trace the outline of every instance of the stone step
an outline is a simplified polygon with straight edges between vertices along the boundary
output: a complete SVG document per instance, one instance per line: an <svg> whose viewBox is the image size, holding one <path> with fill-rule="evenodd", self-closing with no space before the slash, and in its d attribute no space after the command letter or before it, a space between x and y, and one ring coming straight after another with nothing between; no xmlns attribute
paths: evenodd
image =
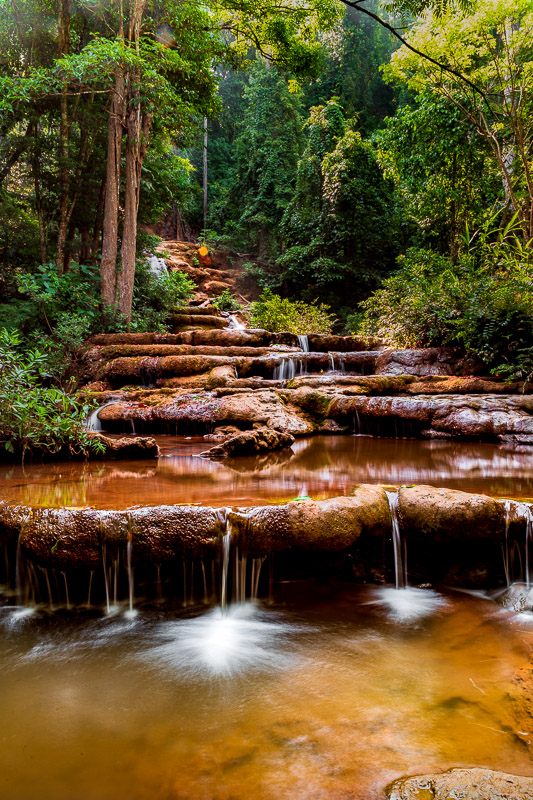
<svg viewBox="0 0 533 800"><path fill-rule="evenodd" d="M173 310L174 315L179 315L183 314L197 316L199 315L204 316L212 316L221 317L221 313L217 307L213 305L188 305Z"/></svg>
<svg viewBox="0 0 533 800"><path fill-rule="evenodd" d="M254 506L230 510L226 518L216 509L208 506L166 505L102 511L92 508L36 508L4 504L0 505L0 529L8 541L16 541L24 558L52 568L84 567L97 570L102 565L102 544L107 542L112 547L132 541L134 564L172 562L180 566L184 556L202 558L218 554L222 536L227 533L229 521L236 536L245 539L249 552L263 555L297 548L328 552L344 552L355 545L368 548L369 558L374 551L373 542L380 548L391 530L391 515L384 486L359 484L351 494L327 499ZM478 547L483 547L485 552L499 552L505 535L506 519L505 503L488 496L426 486L400 488L398 492L399 522L400 530L410 541L445 545L455 551L459 563L469 558L472 548L465 547L465 541L475 542L474 557L479 559ZM527 529L526 517L512 520L516 536L525 537ZM435 570L434 548L425 549L428 569Z"/></svg>
<svg viewBox="0 0 533 800"><path fill-rule="evenodd" d="M196 354L192 355L169 355L158 357L118 357L99 365L91 379L108 382L114 388L132 384L152 385L162 380L184 376L206 373L220 366L234 366L238 378L259 377L290 380L299 372L315 372L328 371L330 364L329 354L317 353L301 353L294 356L268 350L266 355L247 357L241 356ZM361 374L372 374L379 354L378 351L348 353L344 354L344 368ZM291 360L293 369L289 369Z"/></svg>
<svg viewBox="0 0 533 800"><path fill-rule="evenodd" d="M134 333L100 334L91 337L87 342L92 345L137 344L182 344L228 346L241 346L260 347L276 345L285 345L298 348L300 344L297 336L288 332L273 333L262 329L232 329L226 327L212 330L193 330L174 333ZM309 349L316 353L326 353L330 352L341 353L347 352L382 351L382 343L378 340L371 341L355 336L342 336L315 334L309 336ZM195 322L199 323L199 318L203 315L195 315ZM220 321L227 322L225 318L216 318Z"/></svg>
<svg viewBox="0 0 533 800"><path fill-rule="evenodd" d="M258 357L282 354L301 356L301 351L296 348L286 348L280 350L267 347L225 346L227 347L204 345L204 346L177 344L114 344L110 345L101 345L91 349L86 355L87 359L107 361L120 357L148 357L209 355L218 356L245 357Z"/></svg>
<svg viewBox="0 0 533 800"><path fill-rule="evenodd" d="M179 312L170 315L170 324L175 328L195 327L196 326L204 328L224 329L228 327L228 320L220 316L201 314L191 314Z"/></svg>

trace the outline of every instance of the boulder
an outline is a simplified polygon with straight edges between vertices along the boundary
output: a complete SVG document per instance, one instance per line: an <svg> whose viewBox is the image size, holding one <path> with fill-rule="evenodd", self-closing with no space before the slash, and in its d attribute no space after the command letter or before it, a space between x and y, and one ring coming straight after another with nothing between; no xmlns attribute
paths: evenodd
<svg viewBox="0 0 533 800"><path fill-rule="evenodd" d="M451 348L426 348L420 349L388 350L382 353L376 363L376 373L394 375L406 374L423 376L428 375L470 375L474 372L479 372L481 366L465 358L458 349Z"/></svg>
<svg viewBox="0 0 533 800"><path fill-rule="evenodd" d="M207 507L181 506L157 506L118 511L105 511L90 509L34 509L28 518L27 510L18 508L20 543L24 556L46 566L61 568L84 566L94 568L102 565L102 545L109 551L131 540L133 560L140 563L146 562L157 563L185 555L189 557L200 557L206 554L212 554L217 542L225 531L225 523L219 511ZM6 511L0 507L0 530L3 526Z"/></svg>
<svg viewBox="0 0 533 800"><path fill-rule="evenodd" d="M455 539L502 539L505 529L505 510L503 504L487 496L468 493L450 489L422 485L400 489L398 507L400 526L403 534L409 537L429 538L435 541L447 541Z"/></svg>
<svg viewBox="0 0 533 800"><path fill-rule="evenodd" d="M363 535L383 535L390 530L390 514L387 499L383 488L371 485L361 485L354 490L353 496L333 498L321 501L297 500L277 506L269 506L243 510L239 513L231 512L229 517L233 533L239 536L243 546L256 553L264 553L295 548L330 551L344 550L352 546Z"/></svg>
<svg viewBox="0 0 533 800"><path fill-rule="evenodd" d="M477 768L469 769L454 769L441 774L433 774L397 780L386 789L386 794L389 800L449 800L463 798L467 800L531 800L533 796L533 778L516 776L497 771Z"/></svg>
<svg viewBox="0 0 533 800"><path fill-rule="evenodd" d="M183 312L176 312L175 314L171 315L170 320L175 327L190 326L195 326L221 329L227 327L227 321L223 318L218 316L203 314L204 315L195 314L191 314Z"/></svg>
<svg viewBox="0 0 533 800"><path fill-rule="evenodd" d="M376 350L384 346L383 342L378 339L371 339L355 336L341 336L329 334L309 334L308 338L309 350L316 352L340 352L344 353L358 351L363 351Z"/></svg>
<svg viewBox="0 0 533 800"><path fill-rule="evenodd" d="M241 432L232 436L221 444L214 446L209 450L200 454L208 458L224 458L228 456L253 455L263 452L289 448L295 441L292 435L269 428L262 427L254 430Z"/></svg>
<svg viewBox="0 0 533 800"><path fill-rule="evenodd" d="M92 438L96 438L104 444L106 452L99 454L91 450L89 456L93 459L103 458L108 459L133 459L158 458L160 454L160 450L154 439L150 437L109 437L97 432L89 432L87 435Z"/></svg>

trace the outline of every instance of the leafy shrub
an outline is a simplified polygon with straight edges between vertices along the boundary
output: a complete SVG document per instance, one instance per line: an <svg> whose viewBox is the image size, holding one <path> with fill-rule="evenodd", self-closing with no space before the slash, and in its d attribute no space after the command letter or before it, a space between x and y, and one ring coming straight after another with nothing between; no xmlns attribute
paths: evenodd
<svg viewBox="0 0 533 800"><path fill-rule="evenodd" d="M352 312L347 314L345 318L344 324L343 335L355 335L359 333L363 320L363 312Z"/></svg>
<svg viewBox="0 0 533 800"><path fill-rule="evenodd" d="M233 294L226 288L217 298L213 299L212 303L219 311L239 311L242 307Z"/></svg>
<svg viewBox="0 0 533 800"><path fill-rule="evenodd" d="M399 270L385 280L382 288L362 304L365 315L360 329L363 334L380 336L393 346L410 347L443 345L460 346L468 353L476 356L496 373L511 379L526 379L533 374L533 253L516 234L515 226L511 223L505 230L494 232L487 226L474 237L468 237L468 248L454 265L445 257L428 250L410 250L398 260Z"/></svg>
<svg viewBox="0 0 533 800"><path fill-rule="evenodd" d="M21 351L22 336L17 332L0 329L0 445L11 454L20 453L23 461L27 450L45 450L54 453L66 446L71 453L88 453L89 449L100 453L104 449L102 443L88 435L84 428L84 422L92 406L81 403L58 388L45 386L44 382L48 375L45 369L47 356L37 350Z"/></svg>
<svg viewBox="0 0 533 800"><path fill-rule="evenodd" d="M148 264L144 261L138 261L136 267L131 323L127 328L134 331L155 331L164 332L167 328L167 322L170 313L184 304L193 294L196 285L183 272L175 271L165 275L156 276L151 272Z"/></svg>
<svg viewBox="0 0 533 800"><path fill-rule="evenodd" d="M274 332L287 331L295 334L326 333L331 332L335 320L325 305L313 303L309 304L299 301L294 302L274 294L268 289L264 289L259 301L252 304L250 318L252 326Z"/></svg>

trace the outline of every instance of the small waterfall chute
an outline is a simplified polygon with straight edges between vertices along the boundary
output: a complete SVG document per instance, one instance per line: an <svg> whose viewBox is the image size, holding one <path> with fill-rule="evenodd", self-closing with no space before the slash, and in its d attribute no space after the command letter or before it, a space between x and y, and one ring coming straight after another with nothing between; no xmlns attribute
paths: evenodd
<svg viewBox="0 0 533 800"><path fill-rule="evenodd" d="M407 576L407 557L405 542L402 542L398 515L399 491L386 491L388 501L391 514L391 526L394 556L395 580L396 589L402 589L406 587L408 583Z"/></svg>
<svg viewBox="0 0 533 800"><path fill-rule="evenodd" d="M94 410L87 418L85 422L85 429L88 431L97 432L101 432L103 428L102 424L99 418L99 413L105 408L116 403L116 398L108 401Z"/></svg>

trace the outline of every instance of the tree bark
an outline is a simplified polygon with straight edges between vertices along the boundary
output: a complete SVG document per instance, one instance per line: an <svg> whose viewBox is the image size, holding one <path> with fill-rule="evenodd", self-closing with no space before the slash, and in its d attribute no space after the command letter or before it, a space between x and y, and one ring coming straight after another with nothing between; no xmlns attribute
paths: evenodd
<svg viewBox="0 0 533 800"><path fill-rule="evenodd" d="M208 194L208 155L207 151L208 143L208 122L207 117L204 117L204 122L203 159L203 220L204 230L207 229Z"/></svg>
<svg viewBox="0 0 533 800"><path fill-rule="evenodd" d="M64 270L68 229L71 213L69 213L70 175L69 162L69 141L70 125L68 115L67 83L64 83L60 99L60 138L59 145L60 181L61 190L58 227L56 257L56 265L61 272ZM70 24L71 9L70 0L60 0L59 23L59 58L69 53Z"/></svg>
<svg viewBox="0 0 533 800"><path fill-rule="evenodd" d="M135 103L128 116L128 135L126 147L126 163L124 217L124 221L121 254L121 270L118 277L119 308L128 321L131 317L135 273L136 255L137 226L142 166L148 144L152 119L152 114L141 116L140 103Z"/></svg>
<svg viewBox="0 0 533 800"><path fill-rule="evenodd" d="M124 210L124 219L121 252L121 268L117 282L119 308L127 321L131 318L136 256L137 223L140 193L140 184L143 160L148 144L153 114L143 114L141 100L141 76L138 72L130 71L127 77L128 89L126 108L126 128L127 132ZM132 0L128 30L128 40L138 54L142 18L147 0Z"/></svg>
<svg viewBox="0 0 533 800"><path fill-rule="evenodd" d="M120 185L121 155L123 132L124 106L124 91L125 85L123 67L117 67L115 73L115 80L109 113L104 212L101 266L100 265L102 310L105 314L116 304L117 281L116 268L118 248L118 217L120 197Z"/></svg>

